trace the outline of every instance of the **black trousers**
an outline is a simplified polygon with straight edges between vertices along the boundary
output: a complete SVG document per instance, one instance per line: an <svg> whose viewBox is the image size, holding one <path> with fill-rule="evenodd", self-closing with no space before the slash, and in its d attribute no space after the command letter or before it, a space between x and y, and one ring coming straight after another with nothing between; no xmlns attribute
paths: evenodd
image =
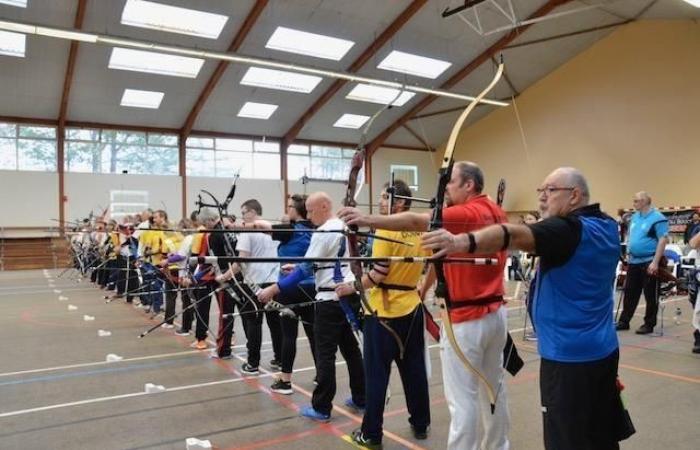
<svg viewBox="0 0 700 450"><path fill-rule="evenodd" d="M215 284L207 283L200 289L192 291L196 297L194 300L195 304L194 309L196 319L195 338L199 341L205 340L207 336L207 332L209 328L209 318L211 303L211 294L216 288Z"/></svg>
<svg viewBox="0 0 700 450"><path fill-rule="evenodd" d="M540 384L543 419L545 448L549 450L619 450L617 425L622 412L622 406L616 382L618 368L619 352L617 350L602 360L583 363L563 363L542 358L540 370Z"/></svg>
<svg viewBox="0 0 700 450"><path fill-rule="evenodd" d="M170 270L170 277L165 277L162 285L163 287L165 304L164 315L166 319L174 316L176 309L177 290L178 286L176 283L177 271ZM169 324L173 324L174 318L168 321Z"/></svg>
<svg viewBox="0 0 700 450"><path fill-rule="evenodd" d="M660 283L658 277L648 275L646 271L649 263L643 263L641 264L629 264L627 272L627 278L625 286L623 305L623 310L619 318L619 322L629 324L636 310L642 292L643 290L646 303L646 309L644 317L644 324L652 328L656 326L660 288Z"/></svg>
<svg viewBox="0 0 700 450"><path fill-rule="evenodd" d="M430 423L430 403L425 361L423 309L419 305L414 311L403 317L388 319L383 319L399 336L405 347L403 358L401 359L397 341L376 317L364 316L364 371L366 380L372 380L366 384L366 405L362 426L363 436L381 441L386 393L389 382L392 362L396 363L403 386L409 417L409 422L417 431L425 431Z"/></svg>
<svg viewBox="0 0 700 450"><path fill-rule="evenodd" d="M347 364L349 376L350 388L354 403L359 406L365 406L365 382L362 357L358 342L338 302L329 301L315 304L314 334L316 341L316 347L317 385L313 393L311 404L316 411L325 414L331 414L332 402L336 392L336 353L338 348ZM355 314L359 314L359 299L357 295L344 297L352 306Z"/></svg>
<svg viewBox="0 0 700 450"><path fill-rule="evenodd" d="M281 349L281 372L291 375L297 351L297 343L299 324L301 322L307 337L314 362L316 364L316 354L314 342L314 305L293 308L296 317L291 317L280 315L280 321L282 338ZM315 298L316 292L313 284L297 285L298 294L293 297L281 297L277 300L284 305L292 305L311 301Z"/></svg>
<svg viewBox="0 0 700 450"><path fill-rule="evenodd" d="M249 286L239 281L239 286L234 285L233 289L237 296L245 302L241 309L242 315L242 321L247 341L247 360L248 364L254 367L258 367L261 359L262 329L263 318L264 316L269 327L271 337L274 357L277 361L281 357L282 337L281 327L279 315L277 311L264 311L263 305L258 301L256 296ZM261 288L269 287L270 283L260 285ZM256 307L259 312L252 312Z"/></svg>
<svg viewBox="0 0 700 450"><path fill-rule="evenodd" d="M180 294L182 313L181 317L182 323L182 330L187 331L191 330L194 319L194 308L190 308L190 304L196 299L197 293L201 291L197 289L186 289L181 291L181 296Z"/></svg>
<svg viewBox="0 0 700 450"><path fill-rule="evenodd" d="M133 265L133 258L128 259L120 254L117 258L117 271L116 288L117 294L121 295L126 293L135 291L139 285L137 270ZM130 293L127 297L127 302L131 302L133 297Z"/></svg>

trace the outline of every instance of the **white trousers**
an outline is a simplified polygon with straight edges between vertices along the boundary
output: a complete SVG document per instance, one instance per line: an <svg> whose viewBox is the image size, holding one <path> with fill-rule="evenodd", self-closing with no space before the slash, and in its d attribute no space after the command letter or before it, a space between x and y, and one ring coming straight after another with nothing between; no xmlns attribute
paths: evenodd
<svg viewBox="0 0 700 450"><path fill-rule="evenodd" d="M452 348L442 326L440 344L444 390L451 418L447 448L451 450L509 450L508 434L510 420L507 404L507 397L502 366L507 326L507 312L504 306L497 311L477 320L453 324L454 334L462 351L475 368L484 374L497 393L497 401L495 414L491 414L490 403L486 388L476 375L464 365Z"/></svg>

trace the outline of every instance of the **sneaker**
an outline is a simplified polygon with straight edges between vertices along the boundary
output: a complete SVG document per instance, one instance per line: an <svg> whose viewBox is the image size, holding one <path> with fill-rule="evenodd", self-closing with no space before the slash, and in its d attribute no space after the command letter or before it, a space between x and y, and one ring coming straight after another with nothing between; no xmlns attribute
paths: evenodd
<svg viewBox="0 0 700 450"><path fill-rule="evenodd" d="M411 425L411 429L413 433L415 439L419 440L423 440L427 439L429 430L429 426L425 429L421 431L417 430L413 425Z"/></svg>
<svg viewBox="0 0 700 450"><path fill-rule="evenodd" d="M311 406L306 406L300 410L300 416L308 418L315 421L320 422L326 423L330 421L330 414L324 414L317 411Z"/></svg>
<svg viewBox="0 0 700 450"><path fill-rule="evenodd" d="M272 370L275 371L279 371L281 370L281 366L280 362L276 359L273 359L269 361L269 365Z"/></svg>
<svg viewBox="0 0 700 450"><path fill-rule="evenodd" d="M619 322L617 322L616 326L616 330L618 331L629 330L630 328L629 323Z"/></svg>
<svg viewBox="0 0 700 450"><path fill-rule="evenodd" d="M246 362L241 366L241 369L240 369L243 374L250 375L258 375L259 373L259 369L256 365L255 367Z"/></svg>
<svg viewBox="0 0 700 450"><path fill-rule="evenodd" d="M536 333L532 332L534 333L527 333L525 336L525 340L528 341L537 341L537 337Z"/></svg>
<svg viewBox="0 0 700 450"><path fill-rule="evenodd" d="M290 382L286 382L280 379L276 379L271 386L271 390L276 393L280 394L289 395L293 394L293 390Z"/></svg>
<svg viewBox="0 0 700 450"><path fill-rule="evenodd" d="M351 436L354 443L363 448L374 449L378 450L383 448L383 444L380 440L369 438L364 436L360 427L352 432Z"/></svg>
<svg viewBox="0 0 700 450"><path fill-rule="evenodd" d="M172 324L164 323L165 324L161 325L161 328L168 329L172 329L176 327Z"/></svg>
<svg viewBox="0 0 700 450"><path fill-rule="evenodd" d="M181 336L186 336L190 335L190 331L189 330L185 330L181 328L178 328L175 332L176 335Z"/></svg>
<svg viewBox="0 0 700 450"><path fill-rule="evenodd" d="M231 354L225 355L219 355L216 351L212 351L209 356L209 358L214 359L225 360L229 360L233 359L233 356Z"/></svg>
<svg viewBox="0 0 700 450"><path fill-rule="evenodd" d="M189 346L198 350L206 350L208 347L207 342L204 340L197 340Z"/></svg>
<svg viewBox="0 0 700 450"><path fill-rule="evenodd" d="M345 406L358 412L363 412L366 408L357 404L353 401L352 397L348 397L344 402Z"/></svg>
<svg viewBox="0 0 700 450"><path fill-rule="evenodd" d="M638 329L637 329L635 333L639 335L644 335L649 334L653 332L653 327L647 326L648 325L643 325Z"/></svg>
<svg viewBox="0 0 700 450"><path fill-rule="evenodd" d="M696 354L700 354L700 344L697 344L693 346L692 353Z"/></svg>

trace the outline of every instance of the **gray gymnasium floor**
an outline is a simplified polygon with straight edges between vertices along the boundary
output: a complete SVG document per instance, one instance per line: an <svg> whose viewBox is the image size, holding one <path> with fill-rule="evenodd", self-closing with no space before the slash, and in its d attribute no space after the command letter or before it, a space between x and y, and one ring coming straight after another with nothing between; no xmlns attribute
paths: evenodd
<svg viewBox="0 0 700 450"><path fill-rule="evenodd" d="M300 339L294 379L296 393L291 396L275 395L268 390L272 374L266 370L258 377L242 377L238 369L245 357L243 332L236 320L236 360L220 361L209 359L206 353L189 349L190 338L174 336L173 330L158 330L141 340L136 337L154 323L143 312L120 301L105 304L101 292L85 281L79 282L55 270L0 272L0 449L184 449L186 437L208 439L218 449L301 448L330 449L355 447L346 441L348 433L359 425L361 417L341 406L348 393L347 372L339 361L337 374L339 390L331 424L321 425L297 417L299 408L309 403L314 371L306 339ZM698 417L700 401L700 356L691 354L690 304L683 298L673 298L666 304L664 336L639 336L629 332L622 334L621 378L626 387L626 400L638 431L622 448L647 449L695 449L699 440ZM527 365L516 378L508 377L508 393L512 425L510 436L512 449L541 449L542 444L538 397L538 358L533 343L522 341L523 309L519 300L509 303L509 327ZM414 441L410 432L402 389L397 376L392 377L392 393L385 419L385 449L444 449L449 420L442 388L437 345L430 346L433 373L430 383L433 425L428 441ZM165 386L166 392L145 394L146 382ZM266 338L263 349L263 361L271 360L270 343ZM107 353L124 357L120 362L104 362ZM673 316L677 306L681 309L680 324L674 323ZM98 329L111 331L111 336L98 338ZM212 307L212 324L216 327L216 306ZM84 315L95 316L93 321L84 321Z"/></svg>

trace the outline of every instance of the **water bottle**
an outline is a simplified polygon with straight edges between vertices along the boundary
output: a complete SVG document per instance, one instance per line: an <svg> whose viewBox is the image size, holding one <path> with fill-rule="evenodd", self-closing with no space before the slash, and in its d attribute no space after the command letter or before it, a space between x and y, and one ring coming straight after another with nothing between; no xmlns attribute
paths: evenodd
<svg viewBox="0 0 700 450"><path fill-rule="evenodd" d="M674 316L674 321L676 325L680 325L680 317L682 312L680 307L676 307L675 313Z"/></svg>

